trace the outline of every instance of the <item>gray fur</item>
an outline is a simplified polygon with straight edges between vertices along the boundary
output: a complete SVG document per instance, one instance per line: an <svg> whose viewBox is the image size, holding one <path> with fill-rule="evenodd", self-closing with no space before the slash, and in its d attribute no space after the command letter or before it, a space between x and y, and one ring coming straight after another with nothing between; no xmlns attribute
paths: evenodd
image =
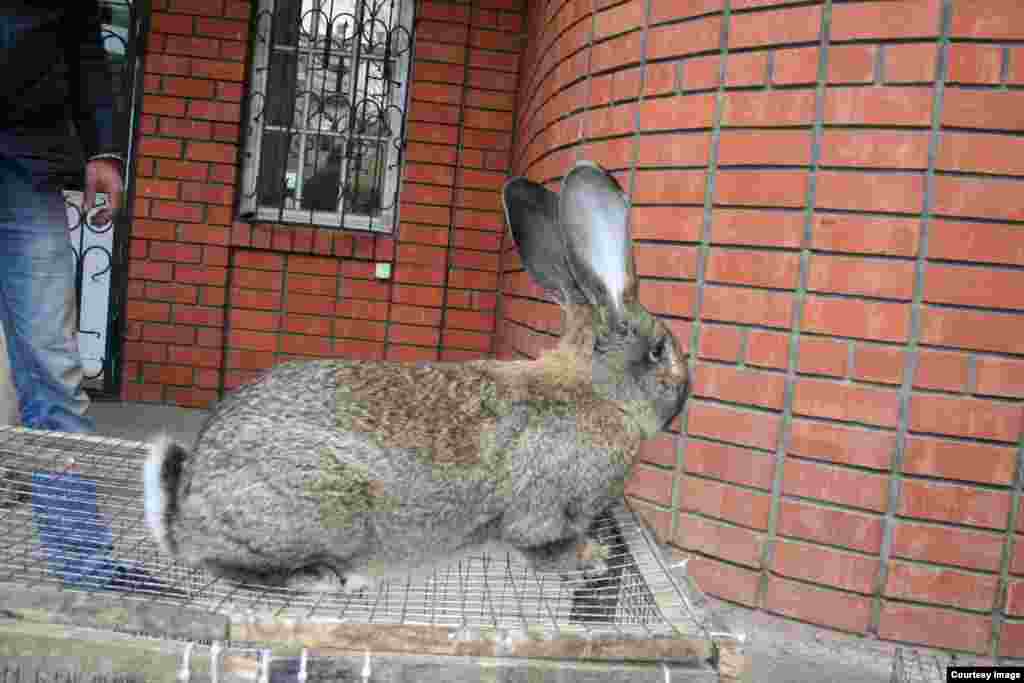
<svg viewBox="0 0 1024 683"><path fill-rule="evenodd" d="M443 562L480 545L497 542L516 550L541 571L601 573L604 549L584 536L594 518L620 495L640 443L668 425L685 400L687 380L684 358L670 330L633 299L631 248L615 263L593 246L604 237L629 240L623 196L609 176L585 163L571 204L585 206L585 215L566 219L542 187L520 177L505 185L506 212L527 266L566 310L566 328L559 346L535 361L419 364L328 360L283 363L225 398L213 411L190 454L169 443L155 447L146 475L147 522L163 546L187 563L237 581L305 587L345 584L346 588ZM583 304L575 270L585 263L588 288L601 292L599 300ZM536 236L539 229L564 231L558 235ZM574 239L564 233L571 222Z"/></svg>

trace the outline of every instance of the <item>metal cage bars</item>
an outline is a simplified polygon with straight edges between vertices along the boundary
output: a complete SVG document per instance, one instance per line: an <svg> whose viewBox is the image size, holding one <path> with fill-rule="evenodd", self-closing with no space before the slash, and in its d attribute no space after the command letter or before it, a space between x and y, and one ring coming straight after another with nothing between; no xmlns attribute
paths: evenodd
<svg viewBox="0 0 1024 683"><path fill-rule="evenodd" d="M596 521L590 533L610 547L609 574L595 581L536 573L514 554L481 552L421 577L392 581L371 592L313 594L255 585L239 586L180 564L159 552L143 522L141 469L146 453L146 444L102 437L41 432L8 426L0 431L0 582L27 586L63 585L65 590L114 592L127 600L169 605L246 618L252 615L333 623L422 625L511 630L550 636L581 633L619 639L685 636L709 638L715 629L693 598L696 588L667 566L656 541L639 518L624 506L615 506Z"/></svg>

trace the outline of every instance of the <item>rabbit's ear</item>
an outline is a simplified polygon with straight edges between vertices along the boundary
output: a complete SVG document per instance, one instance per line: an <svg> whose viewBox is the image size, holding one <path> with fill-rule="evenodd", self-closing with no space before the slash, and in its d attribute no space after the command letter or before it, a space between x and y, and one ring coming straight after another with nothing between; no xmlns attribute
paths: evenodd
<svg viewBox="0 0 1024 683"><path fill-rule="evenodd" d="M598 166L590 162L583 161L576 164L563 181L560 200L560 219L564 232L570 266L576 282L593 305L608 308L611 313L620 314L624 303L635 300L637 284L628 223L629 212L627 199L615 179Z"/></svg>
<svg viewBox="0 0 1024 683"><path fill-rule="evenodd" d="M585 303L587 299L574 281L567 261L565 241L558 220L558 196L544 187L523 177L517 177L508 181L503 188L503 199L507 220L524 266L536 282L555 297L560 304Z"/></svg>

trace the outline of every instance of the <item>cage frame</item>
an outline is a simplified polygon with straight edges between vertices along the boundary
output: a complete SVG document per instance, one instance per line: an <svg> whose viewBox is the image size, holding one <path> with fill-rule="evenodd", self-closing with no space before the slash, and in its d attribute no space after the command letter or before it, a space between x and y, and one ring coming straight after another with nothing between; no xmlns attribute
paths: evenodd
<svg viewBox="0 0 1024 683"><path fill-rule="evenodd" d="M252 672L267 650L277 658L297 657L299 648L316 657L350 657L363 653L411 659L436 658L447 661L498 662L505 666L554 666L646 666L687 672L692 680L741 680L747 668L743 637L732 632L712 611L706 598L686 571L686 561L676 561L640 516L623 500L595 522L594 534L617 534L607 579L543 577L508 555L481 554L434 572L421 586L428 599L433 581L434 598L450 594L438 588L440 572L462 572L462 563L481 562L485 567L473 589L489 590L486 577L501 575L514 588L513 574L538 584L536 614L526 615L522 596L517 595L519 615L496 617L495 605L516 605L482 597L478 605L490 605L490 618L470 619L464 604L460 617L428 621L422 618L368 619L364 608L389 598L382 593L396 589L394 581L366 594L301 595L281 589L229 584L200 570L184 567L159 553L142 520L141 468L148 446L144 443L99 436L45 432L19 427L0 427L0 603L12 619L64 628L84 628L209 648L217 644L240 655L225 658L236 670ZM108 513L111 556L137 561L156 576L176 579L155 590L142 586L115 592L72 582L55 572L53 545L43 541L45 526L33 513L51 515L57 503L45 504L53 480L95 482L96 510L89 512L89 499L73 487L59 491L74 522L68 529L86 529ZM326 600L361 602L365 612L347 616L317 609ZM541 609L553 610L561 616L544 625L533 619ZM475 596L468 584L460 584L457 594ZM413 581L411 577L405 584L406 606ZM199 585L197 592L186 586L189 580ZM320 601L302 615L312 600ZM499 568L490 574L488 561ZM116 554L128 547L133 554Z"/></svg>

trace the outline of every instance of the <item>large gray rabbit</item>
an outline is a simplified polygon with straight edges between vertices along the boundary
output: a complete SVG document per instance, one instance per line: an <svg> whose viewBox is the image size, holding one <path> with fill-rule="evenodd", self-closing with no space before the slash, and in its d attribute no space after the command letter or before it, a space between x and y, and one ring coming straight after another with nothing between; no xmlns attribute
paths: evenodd
<svg viewBox="0 0 1024 683"><path fill-rule="evenodd" d="M681 410L688 389L685 360L670 330L639 304L626 197L612 177L592 163L580 162L565 176L559 196L524 178L511 179L503 189L506 216L526 270L565 310L565 327L559 345L534 361L443 363L364 362L333 360L282 363L221 401L202 430L192 453L166 439L155 442L145 468L145 519L163 550L187 563L235 581L307 589L358 589L417 568L430 568L493 541L520 552L538 571L600 575L608 550L585 535L593 519L620 495L641 441L661 431Z"/></svg>

